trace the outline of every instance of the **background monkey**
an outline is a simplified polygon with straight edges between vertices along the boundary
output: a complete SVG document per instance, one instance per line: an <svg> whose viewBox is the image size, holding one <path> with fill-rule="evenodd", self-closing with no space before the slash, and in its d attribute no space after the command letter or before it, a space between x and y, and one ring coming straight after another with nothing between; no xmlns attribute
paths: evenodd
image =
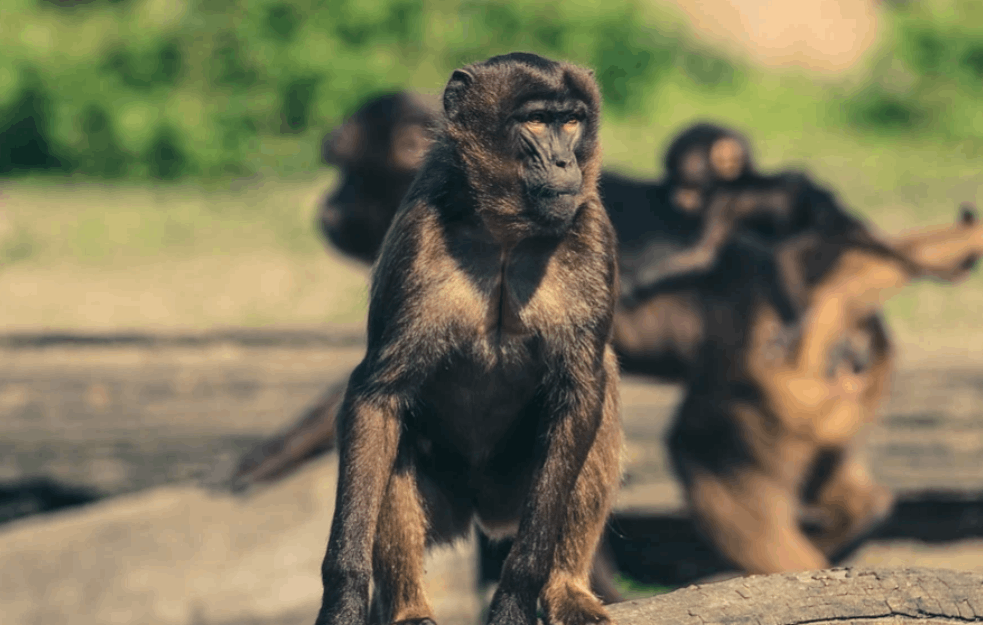
<svg viewBox="0 0 983 625"><path fill-rule="evenodd" d="M375 258L384 236L430 145L437 112L437 102L423 95L403 91L380 96L370 100L323 140L322 153L323 162L339 167L341 173L339 184L325 199L318 214L318 225L328 241L343 253L369 265Z"/></svg>
<svg viewBox="0 0 983 625"><path fill-rule="evenodd" d="M706 535L731 561L748 573L768 573L829 567L829 560L885 517L893 504L890 492L875 482L849 446L861 427L871 416L864 394L871 378L856 374L851 363L843 360L835 348L842 335L869 318L887 296L915 277L907 264L876 246L859 244L850 238L828 239L813 237L805 244L791 243L806 268L810 289L799 345L776 354L768 343L779 324L777 312L768 303L767 283L759 280L759 267L733 256L686 284L665 283L662 289L702 288L711 339L704 342L697 366L667 439L675 470L684 484L693 516ZM965 210L955 226L920 231L896 241L897 248L933 274L958 279L969 273L983 249L983 232L972 213ZM818 535L809 539L800 528L797 513L802 502L817 508L823 523Z"/></svg>
<svg viewBox="0 0 983 625"><path fill-rule="evenodd" d="M617 287L616 239L596 189L599 166L598 126L601 95L589 71L519 52L454 71L444 93L445 122L387 234L372 278L366 357L352 373L338 420L340 451L338 497L322 574L325 589L318 625L364 623L368 618L370 577L375 580L377 616L385 622L423 624L433 620L421 583L425 546L466 534L475 518L490 535L517 535L490 608L490 624L536 623L537 600L542 602L548 622L568 624L607 622L606 613L587 585L591 563L620 475L621 438L617 394L618 367L609 341Z"/></svg>
<svg viewBox="0 0 983 625"><path fill-rule="evenodd" d="M407 91L400 91L371 98L337 128L325 136L322 146L323 161L339 168L339 180L336 186L324 199L318 212L317 225L329 244L347 256L364 264L371 264L376 258L384 236L431 143L439 109L437 99ZM253 483L275 480L292 471L308 459L335 448L335 415L344 394L346 380L331 385L300 419L283 432L264 441L242 457L230 482L233 490L240 490Z"/></svg>

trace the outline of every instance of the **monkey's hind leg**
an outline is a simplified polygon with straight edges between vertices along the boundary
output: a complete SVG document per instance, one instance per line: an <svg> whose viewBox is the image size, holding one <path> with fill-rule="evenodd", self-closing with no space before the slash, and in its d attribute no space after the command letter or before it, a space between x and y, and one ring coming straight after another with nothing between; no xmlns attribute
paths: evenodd
<svg viewBox="0 0 983 625"><path fill-rule="evenodd" d="M876 417L877 411L890 389L891 377L894 361L894 351L891 339L883 318L879 313L862 320L861 326L869 335L870 362L866 374L868 380L864 391L861 397L861 402L864 407L867 420L872 421Z"/></svg>
<svg viewBox="0 0 983 625"><path fill-rule="evenodd" d="M551 625L578 625L590 623L608 623L609 619L599 600L591 590L591 575L600 573L605 577L603 586L613 587L610 578L613 572L610 567L594 566L595 557L604 558L604 553L597 553L599 543L613 503L621 474L622 435L618 413L617 376L608 374L603 419L566 507L566 517L561 530L561 536L555 552L551 574L541 594L541 601L546 614L546 622Z"/></svg>
<svg viewBox="0 0 983 625"><path fill-rule="evenodd" d="M749 574L767 574L790 571L823 569L829 566L827 559L810 541L798 526L798 498L782 484L756 470L748 468L725 477L692 466L687 472L686 488L692 512L699 527L724 556Z"/></svg>
<svg viewBox="0 0 983 625"><path fill-rule="evenodd" d="M828 557L835 557L851 545L868 534L890 515L895 500L891 491L876 481L853 451L844 449L829 452L826 478L819 484L814 501L828 520L822 532L812 540Z"/></svg>
<svg viewBox="0 0 983 625"><path fill-rule="evenodd" d="M423 588L424 562L427 538L427 521L414 470L401 465L400 458L387 486L379 517L373 555L373 570L375 585L375 599L373 607L381 619L381 624L418 625L434 625L433 612Z"/></svg>

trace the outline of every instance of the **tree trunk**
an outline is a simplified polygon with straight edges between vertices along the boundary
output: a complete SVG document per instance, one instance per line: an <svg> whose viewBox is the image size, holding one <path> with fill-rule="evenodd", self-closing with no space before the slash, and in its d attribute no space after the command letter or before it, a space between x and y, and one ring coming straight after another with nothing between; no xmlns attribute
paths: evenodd
<svg viewBox="0 0 983 625"><path fill-rule="evenodd" d="M610 606L609 612L617 625L727 625L736 624L772 625L829 624L880 625L910 623L952 624L983 621L983 574L941 569L867 569L837 568L829 570L739 578L717 583L683 588L667 594Z"/></svg>

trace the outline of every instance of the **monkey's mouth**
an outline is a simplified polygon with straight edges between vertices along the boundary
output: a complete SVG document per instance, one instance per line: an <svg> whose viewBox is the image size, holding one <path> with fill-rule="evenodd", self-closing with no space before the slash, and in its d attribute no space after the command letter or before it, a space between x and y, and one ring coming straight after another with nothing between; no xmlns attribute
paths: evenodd
<svg viewBox="0 0 983 625"><path fill-rule="evenodd" d="M547 200L576 195L580 192L580 186L569 186L557 187L544 185L530 191L530 196L536 199L543 200Z"/></svg>

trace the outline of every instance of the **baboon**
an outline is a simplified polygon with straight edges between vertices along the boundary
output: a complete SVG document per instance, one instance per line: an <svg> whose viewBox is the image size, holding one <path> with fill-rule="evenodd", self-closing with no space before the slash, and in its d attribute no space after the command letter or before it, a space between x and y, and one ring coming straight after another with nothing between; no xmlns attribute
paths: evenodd
<svg viewBox="0 0 983 625"><path fill-rule="evenodd" d="M670 381L686 381L706 333L700 303L692 297L658 289L651 293L648 288L674 276L706 270L718 261L724 247L776 249L774 269L782 279L771 287L784 324L784 335L774 338L788 341L795 331L790 315L796 310L802 310L808 300L807 285L792 245L779 245L789 241L801 241L806 233L830 239L844 237L859 244L879 247L883 253L896 256L900 262L912 264L901 251L894 250L889 240L874 235L864 222L848 214L830 193L799 173L767 177L752 173L732 185L711 189L706 208L687 212L671 209L673 189L665 184L651 184L648 197L661 197L661 217L649 217L666 225L646 236L628 233L620 239L622 264L631 264L616 314L614 342L624 370ZM632 212L632 205L619 197L604 197L616 228L619 222L618 214ZM882 321L875 313L865 333L887 341ZM886 360L889 346L885 343L885 352L875 356Z"/></svg>
<svg viewBox="0 0 983 625"><path fill-rule="evenodd" d="M677 208L685 212L702 212L706 204L707 192L718 186L736 182L756 172L749 143L746 138L735 130L707 122L701 122L691 126L677 135L671 142L664 159L665 183L672 191L670 200Z"/></svg>
<svg viewBox="0 0 983 625"><path fill-rule="evenodd" d="M375 260L384 236L430 145L438 111L437 99L407 91L400 91L370 98L339 127L326 135L322 144L323 161L340 168L340 180L337 186L321 203L317 223L327 242L349 257L369 265ZM256 482L275 480L292 471L308 459L335 448L335 418L347 382L339 382L330 386L295 424L249 451L243 456L228 483L233 490L241 490Z"/></svg>
<svg viewBox="0 0 983 625"><path fill-rule="evenodd" d="M467 533L474 519L492 536L516 535L488 614L492 625L535 624L539 601L550 624L608 623L606 612L587 584L591 564L620 476L621 435L618 411L618 366L609 338L617 291L616 237L597 192L600 93L590 71L527 53L511 53L454 71L443 92L444 118L422 167L385 237L372 275L366 356L351 375L338 419L340 458L336 506L322 573L324 592L318 625L365 623L369 618L370 582L374 580L373 618L386 623L433 623L433 615L421 585L425 548Z"/></svg>
<svg viewBox="0 0 983 625"><path fill-rule="evenodd" d="M432 133L437 111L437 102L423 95L403 91L372 98L338 128L325 137L322 148L322 160L341 169L341 180L337 187L324 201L318 214L318 225L328 241L345 254L367 264L373 263L386 232L400 203L420 166L432 139Z"/></svg>
<svg viewBox="0 0 983 625"><path fill-rule="evenodd" d="M755 262L746 255L730 256L691 280L668 281L659 287L669 292L700 288L709 339L702 343L695 370L667 437L673 467L684 485L696 523L725 556L749 574L827 568L830 558L889 514L893 499L889 491L875 482L849 447L865 421L872 417L863 396L872 379L856 373L852 363L842 358L835 348L843 335L866 323L887 297L921 274L957 280L968 274L983 250L983 230L968 207L954 226L920 231L892 242L910 263L876 245L861 243L847 236L825 238L810 234L804 241L787 242L805 269L809 297L798 344L776 351L771 339L781 321L770 302L768 279L760 279L762 256ZM811 540L799 527L797 514L802 503L818 509L823 527ZM913 275L912 266L928 268Z"/></svg>
<svg viewBox="0 0 983 625"><path fill-rule="evenodd" d="M803 309L809 297L802 264L796 260L795 246L781 243L808 240L807 233L830 239L844 237L859 244L875 246L908 266L913 274L923 270L865 222L845 211L833 193L799 172L782 172L767 176L756 171L747 139L734 130L701 122L679 134L669 146L665 160L666 174L664 182L644 185L654 211L667 226L659 233L643 235L618 224L629 221L638 197L617 195L603 196L621 242L622 276L622 296L616 316L614 342L624 370L672 381L684 381L703 340L704 319L700 316L698 303L666 292L660 297L645 296L646 287L672 275L709 268L718 258L722 247L736 237L778 249L776 271L784 278L778 293L792 300L793 307ZM851 359L873 379L867 397L873 407L887 391L894 349L879 311L872 311L870 318L842 337L841 349L851 352ZM776 340L790 341L795 329L786 325ZM783 322L788 323L788 305L781 308Z"/></svg>

